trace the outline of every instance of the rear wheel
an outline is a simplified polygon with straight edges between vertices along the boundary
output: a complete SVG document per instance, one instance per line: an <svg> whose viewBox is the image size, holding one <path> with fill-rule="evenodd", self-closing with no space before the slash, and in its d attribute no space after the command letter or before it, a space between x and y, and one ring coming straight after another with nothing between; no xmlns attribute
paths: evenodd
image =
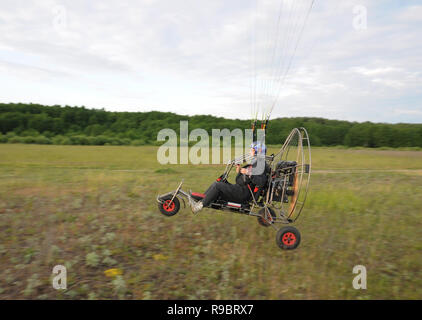
<svg viewBox="0 0 422 320"><path fill-rule="evenodd" d="M180 208L180 202L178 198L176 197L172 200L171 201L172 197L171 195L159 199L163 202L159 203L158 202L158 207L161 213L166 216L171 216L176 215Z"/></svg>
<svg viewBox="0 0 422 320"><path fill-rule="evenodd" d="M259 212L260 215L257 220L258 220L258 223L262 226L267 227L271 225L276 218L276 215L273 209L272 209L268 207L267 208L269 211L273 220L273 221L270 221L267 216L267 213L265 212L265 208L261 209Z"/></svg>
<svg viewBox="0 0 422 320"><path fill-rule="evenodd" d="M297 248L300 243L301 239L301 236L299 231L297 228L290 226L286 227L284 227L280 229L277 233L276 238L276 242L278 246L282 249L287 250L291 250Z"/></svg>

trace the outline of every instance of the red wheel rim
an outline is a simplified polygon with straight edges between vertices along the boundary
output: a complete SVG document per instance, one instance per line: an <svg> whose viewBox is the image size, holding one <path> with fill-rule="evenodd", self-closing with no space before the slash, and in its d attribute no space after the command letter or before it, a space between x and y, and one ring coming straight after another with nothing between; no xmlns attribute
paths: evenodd
<svg viewBox="0 0 422 320"><path fill-rule="evenodd" d="M296 241L296 236L291 232L285 232L287 233L283 234L282 239L283 244L288 245L288 246L293 245Z"/></svg>
<svg viewBox="0 0 422 320"><path fill-rule="evenodd" d="M170 212L174 210L175 206L174 200L172 203L171 200L166 200L163 204L163 209L168 212ZM171 201L171 205L170 203Z"/></svg>

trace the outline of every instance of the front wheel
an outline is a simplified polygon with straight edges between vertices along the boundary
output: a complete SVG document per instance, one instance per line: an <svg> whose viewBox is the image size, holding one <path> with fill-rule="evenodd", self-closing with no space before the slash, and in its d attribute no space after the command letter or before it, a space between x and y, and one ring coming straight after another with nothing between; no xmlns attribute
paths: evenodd
<svg viewBox="0 0 422 320"><path fill-rule="evenodd" d="M173 201L171 201L172 197L171 195L159 199L163 202L159 203L158 202L158 207L161 213L166 216L171 216L176 215L180 208L180 202L178 198L174 197Z"/></svg>
<svg viewBox="0 0 422 320"><path fill-rule="evenodd" d="M277 233L276 238L276 242L278 246L282 249L287 250L292 250L298 247L298 244L299 246L301 240L301 236L299 231L297 228L290 226L286 227L284 227L280 229Z"/></svg>

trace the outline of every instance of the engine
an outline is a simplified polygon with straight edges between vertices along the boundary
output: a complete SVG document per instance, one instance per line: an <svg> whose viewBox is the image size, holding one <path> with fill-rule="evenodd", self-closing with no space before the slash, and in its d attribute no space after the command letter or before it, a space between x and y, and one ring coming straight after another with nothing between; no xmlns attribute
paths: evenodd
<svg viewBox="0 0 422 320"><path fill-rule="evenodd" d="M290 188L293 187L294 181L294 176L296 172L297 165L297 161L281 161L277 163L273 178L273 191L274 189L273 197L273 201L278 201L288 202L288 196L293 195L293 190ZM285 189L284 196L283 195L283 188Z"/></svg>

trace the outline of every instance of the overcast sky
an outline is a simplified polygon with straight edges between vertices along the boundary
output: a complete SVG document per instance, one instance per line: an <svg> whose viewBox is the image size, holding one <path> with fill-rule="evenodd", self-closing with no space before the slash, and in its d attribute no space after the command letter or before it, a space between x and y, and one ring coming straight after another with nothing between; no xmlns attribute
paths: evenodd
<svg viewBox="0 0 422 320"><path fill-rule="evenodd" d="M64 0L58 1L0 0L0 102L27 102L79 106L117 111L170 111L182 114L210 114L233 118L249 119L255 102L253 91L256 75L265 76L265 71L260 69L260 55L251 52L265 52L259 37L260 31L272 30L272 21L277 21L277 10L258 10L254 0L179 0L98 1ZM357 121L422 123L422 1L402 0L316 0L281 90L269 91L280 95L271 117L310 116ZM367 12L366 29L362 23L363 7ZM257 0L277 4L282 0ZM287 32L285 25L281 24L280 33Z"/></svg>

